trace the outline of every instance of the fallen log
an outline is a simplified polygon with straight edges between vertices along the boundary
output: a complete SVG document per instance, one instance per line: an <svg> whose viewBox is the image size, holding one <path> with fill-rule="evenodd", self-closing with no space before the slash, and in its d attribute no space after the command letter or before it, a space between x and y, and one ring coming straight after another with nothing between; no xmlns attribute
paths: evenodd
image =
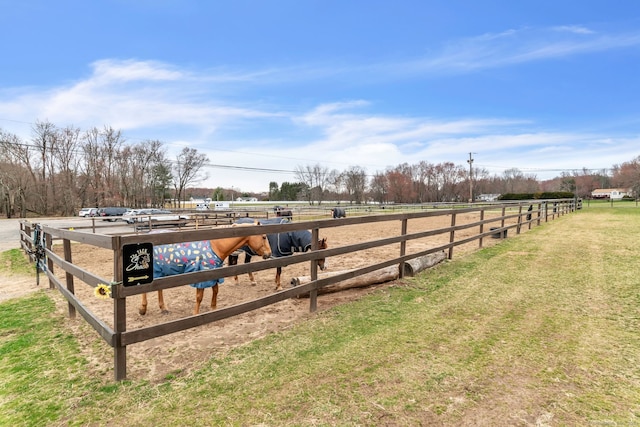
<svg viewBox="0 0 640 427"><path fill-rule="evenodd" d="M438 252L415 258L405 262L404 267L404 276L413 277L419 272L424 270L430 268L446 259L446 255L444 251Z"/></svg>
<svg viewBox="0 0 640 427"><path fill-rule="evenodd" d="M341 291L347 289L360 287L364 287L397 279L399 276L399 270L397 265L388 267L349 279L325 286L317 290L319 295L323 294ZM291 279L291 286L298 286L311 282L311 276L300 276ZM317 274L319 279L330 277L349 272L354 270L343 270L339 271L322 273ZM302 294L301 297L308 297L310 294Z"/></svg>
<svg viewBox="0 0 640 427"><path fill-rule="evenodd" d="M318 291L318 295L323 294L341 291L347 289L370 286L398 279L399 275L399 270L398 266L391 266L322 287ZM419 272L435 265L447 258L444 250L436 253L430 254L409 260L404 265L404 276L413 277ZM310 276L300 276L291 279L291 286L297 286L308 283L312 280ZM341 271L318 273L318 279L326 278L353 271L355 270L343 270ZM309 294L303 294L302 297L308 297Z"/></svg>

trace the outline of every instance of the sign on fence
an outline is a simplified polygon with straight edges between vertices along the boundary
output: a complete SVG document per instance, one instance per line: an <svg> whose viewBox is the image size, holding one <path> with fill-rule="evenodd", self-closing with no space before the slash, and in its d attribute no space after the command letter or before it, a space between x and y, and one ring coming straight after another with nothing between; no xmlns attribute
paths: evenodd
<svg viewBox="0 0 640 427"><path fill-rule="evenodd" d="M123 286L131 286L153 282L153 244L149 243L138 243L136 244L128 244L123 246Z"/></svg>

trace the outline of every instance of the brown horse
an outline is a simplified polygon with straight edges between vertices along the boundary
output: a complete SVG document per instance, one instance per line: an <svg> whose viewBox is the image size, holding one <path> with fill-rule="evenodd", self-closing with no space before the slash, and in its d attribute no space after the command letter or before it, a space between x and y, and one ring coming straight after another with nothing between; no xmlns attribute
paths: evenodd
<svg viewBox="0 0 640 427"><path fill-rule="evenodd" d="M276 258L291 255L295 252L307 252L311 247L311 232L308 230L301 230L297 231L271 234L267 235L272 252L272 257ZM282 290L281 279L282 267L277 267L275 280L276 290ZM251 256L258 255L250 248L242 247L239 249L245 252L245 263L251 262ZM261 224L279 224L289 222L282 218L261 220ZM236 265L238 260L238 253L229 255L229 265ZM327 249L327 238L318 240L318 249ZM318 260L318 265L322 271L325 269L325 258ZM252 272L248 272L249 276L252 285L256 285L256 281ZM238 284L238 276L234 276L234 280L236 285ZM242 218L239 222L251 220Z"/></svg>
<svg viewBox="0 0 640 427"><path fill-rule="evenodd" d="M237 237L232 237L220 239L175 244L161 245L154 247L154 277L159 277L218 268L222 266L222 261L239 248L243 246L247 246L258 255L268 259L271 255L271 249L266 234ZM217 280L206 281L190 285L196 288L196 301L193 314L198 314L203 297L205 288L211 287L213 292L211 303L211 310L215 309L217 305L218 283L222 282L222 278ZM158 301L161 312L167 313L162 290L158 290ZM147 296L144 292L139 310L140 315L146 314L147 308Z"/></svg>

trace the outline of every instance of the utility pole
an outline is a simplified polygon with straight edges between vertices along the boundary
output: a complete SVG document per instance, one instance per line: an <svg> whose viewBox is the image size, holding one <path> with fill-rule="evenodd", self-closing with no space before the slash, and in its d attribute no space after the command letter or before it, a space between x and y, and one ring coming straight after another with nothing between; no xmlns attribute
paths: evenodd
<svg viewBox="0 0 640 427"><path fill-rule="evenodd" d="M469 164L469 203L473 203L473 169L472 165L474 160L472 156L473 153L469 152L469 158L467 161Z"/></svg>

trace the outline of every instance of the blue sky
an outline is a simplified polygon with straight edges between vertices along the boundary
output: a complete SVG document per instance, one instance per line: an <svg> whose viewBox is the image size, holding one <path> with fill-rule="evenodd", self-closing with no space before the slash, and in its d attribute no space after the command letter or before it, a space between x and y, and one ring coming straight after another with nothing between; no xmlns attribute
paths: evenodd
<svg viewBox="0 0 640 427"><path fill-rule="evenodd" d="M60 127L71 125L85 129L108 126L121 130L129 144L152 138L165 142L171 158L186 145L209 155L208 179L200 185L266 192L270 182L295 181L295 166L318 165L341 171L358 164L370 174L401 164L453 162L465 166L471 152L475 165L497 175L514 167L541 180L582 169L607 169L640 156L640 1L481 1L276 0L272 1L108 0L82 1L0 0L3 34L0 41L0 128L29 140L34 122L47 120Z"/></svg>

